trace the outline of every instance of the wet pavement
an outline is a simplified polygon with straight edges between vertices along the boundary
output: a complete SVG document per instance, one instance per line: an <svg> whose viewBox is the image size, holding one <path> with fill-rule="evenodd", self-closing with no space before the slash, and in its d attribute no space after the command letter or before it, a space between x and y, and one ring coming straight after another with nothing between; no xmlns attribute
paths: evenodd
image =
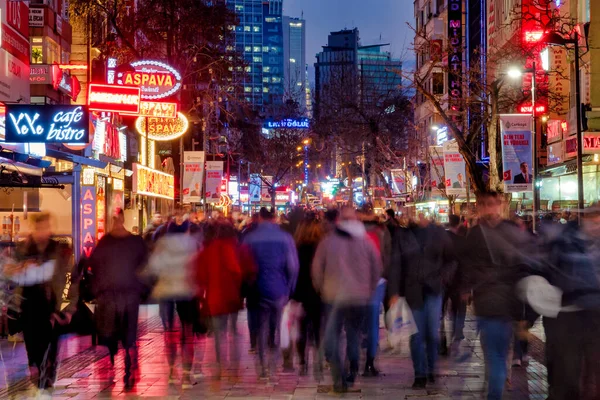
<svg viewBox="0 0 600 400"><path fill-rule="evenodd" d="M205 337L197 341L195 372L202 374L191 389L182 389L181 383L169 384L164 337L156 306L143 306L140 312L137 381L133 390L125 390L123 382L124 366L123 351L117 355L115 369L111 368L108 353L104 347L92 347L90 337L70 337L62 342L57 383L52 392L40 395L29 382L24 344L0 341L1 356L0 365L0 399L50 398L57 399L149 398L162 399L318 399L339 398L362 399L480 399L484 397L484 368L482 351L476 334L474 318L468 316L465 332L466 338L461 351L469 356L466 361L457 362L451 357L442 357L436 383L425 390L412 390L413 373L407 343L403 343L399 352L387 348L386 332L381 330L382 350L377 362L382 374L375 378L359 378L355 386L355 392L339 395L331 393L331 379L326 369L323 379L315 375L310 367L308 376L300 376L296 373L285 373L279 368L265 381L258 380L256 355L249 354L249 343L245 313L241 313L238 323L238 333L229 344L236 342L240 356L238 363L223 363L221 370L221 378L217 377L219 369L215 361L214 338ZM545 399L547 391L546 370L543 364L543 334L538 325L534 330L530 346L531 361L522 367L512 369L511 389L505 393L505 399Z"/></svg>

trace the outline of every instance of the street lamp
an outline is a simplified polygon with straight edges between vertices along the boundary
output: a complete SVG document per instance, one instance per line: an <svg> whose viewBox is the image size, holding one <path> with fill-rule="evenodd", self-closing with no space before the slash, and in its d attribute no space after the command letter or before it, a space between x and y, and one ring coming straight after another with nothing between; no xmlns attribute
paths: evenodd
<svg viewBox="0 0 600 400"><path fill-rule="evenodd" d="M566 47L570 44L574 44L575 60L575 90L576 114L577 166L578 203L579 212L578 215L580 225L581 223L581 217L584 207L583 171L583 143L581 118L581 96L579 70L579 33L574 29L574 38L564 38L556 32L551 32L546 35L544 39L545 42L551 45L557 45Z"/></svg>
<svg viewBox="0 0 600 400"><path fill-rule="evenodd" d="M521 77L524 72L532 74L532 84L531 88L532 108L531 115L532 113L532 126L531 124L533 151L533 199L532 212L533 212L532 225L534 233L536 229L536 212L540 209L539 200L539 190L537 182L538 172L538 150L537 145L536 122L536 105L535 101L536 83L536 63L534 60L531 68L523 70L516 67L509 68L506 73L510 78L517 79Z"/></svg>

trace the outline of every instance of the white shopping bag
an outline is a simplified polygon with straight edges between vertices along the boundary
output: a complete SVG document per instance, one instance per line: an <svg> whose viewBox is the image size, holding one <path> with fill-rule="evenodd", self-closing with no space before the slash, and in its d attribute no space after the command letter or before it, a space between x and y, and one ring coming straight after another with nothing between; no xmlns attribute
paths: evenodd
<svg viewBox="0 0 600 400"><path fill-rule="evenodd" d="M388 311L386 316L390 333L388 339L392 348L398 348L401 342L406 340L419 331L414 320L412 312L405 299L402 296Z"/></svg>
<svg viewBox="0 0 600 400"><path fill-rule="evenodd" d="M288 349L291 342L295 342L298 340L300 333L300 322L304 313L302 304L292 300L283 309L280 330L280 348L284 349Z"/></svg>
<svg viewBox="0 0 600 400"><path fill-rule="evenodd" d="M290 344L290 323L291 305L289 302L283 309L280 327L280 348L285 349L289 348Z"/></svg>

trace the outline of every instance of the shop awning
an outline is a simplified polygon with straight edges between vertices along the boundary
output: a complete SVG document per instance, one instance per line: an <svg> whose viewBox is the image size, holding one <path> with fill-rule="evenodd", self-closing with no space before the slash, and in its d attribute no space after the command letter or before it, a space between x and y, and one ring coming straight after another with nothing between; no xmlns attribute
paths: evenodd
<svg viewBox="0 0 600 400"><path fill-rule="evenodd" d="M102 169L106 167L108 163L103 161L98 160L73 154L46 148L46 156L51 157L66 161L69 161L75 164L77 164L94 167Z"/></svg>

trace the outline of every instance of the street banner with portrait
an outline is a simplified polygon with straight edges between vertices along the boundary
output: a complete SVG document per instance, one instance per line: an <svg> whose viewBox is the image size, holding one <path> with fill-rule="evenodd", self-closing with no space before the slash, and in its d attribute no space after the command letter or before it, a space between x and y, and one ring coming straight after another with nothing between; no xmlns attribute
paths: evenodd
<svg viewBox="0 0 600 400"><path fill-rule="evenodd" d="M444 162L443 151L443 146L429 146L430 173L431 187L435 192L439 194L439 190L440 184L445 182Z"/></svg>
<svg viewBox="0 0 600 400"><path fill-rule="evenodd" d="M221 185L223 174L223 161L206 161L206 203L219 203L221 200Z"/></svg>
<svg viewBox="0 0 600 400"><path fill-rule="evenodd" d="M501 114L500 118L502 146L503 174L504 189L505 193L529 192L533 191L532 148L531 115L521 114Z"/></svg>
<svg viewBox="0 0 600 400"><path fill-rule="evenodd" d="M262 180L260 174L251 174L249 184L249 197L251 202L255 203L259 203L261 200L261 194Z"/></svg>
<svg viewBox="0 0 600 400"><path fill-rule="evenodd" d="M465 163L463 156L460 154L458 145L455 139L444 143L443 146L444 168L445 178L445 189L447 195L466 196L467 185Z"/></svg>
<svg viewBox="0 0 600 400"><path fill-rule="evenodd" d="M182 182L182 201L184 204L195 203L199 203L201 200L201 195L203 188L203 181L205 157L204 151L184 151L184 170Z"/></svg>
<svg viewBox="0 0 600 400"><path fill-rule="evenodd" d="M401 169L390 169L392 194L396 197L406 193L407 192L406 179L406 172Z"/></svg>
<svg viewBox="0 0 600 400"><path fill-rule="evenodd" d="M271 176L262 176L261 197L261 201L264 202L271 203L271 195L270 190L273 183L273 177Z"/></svg>

